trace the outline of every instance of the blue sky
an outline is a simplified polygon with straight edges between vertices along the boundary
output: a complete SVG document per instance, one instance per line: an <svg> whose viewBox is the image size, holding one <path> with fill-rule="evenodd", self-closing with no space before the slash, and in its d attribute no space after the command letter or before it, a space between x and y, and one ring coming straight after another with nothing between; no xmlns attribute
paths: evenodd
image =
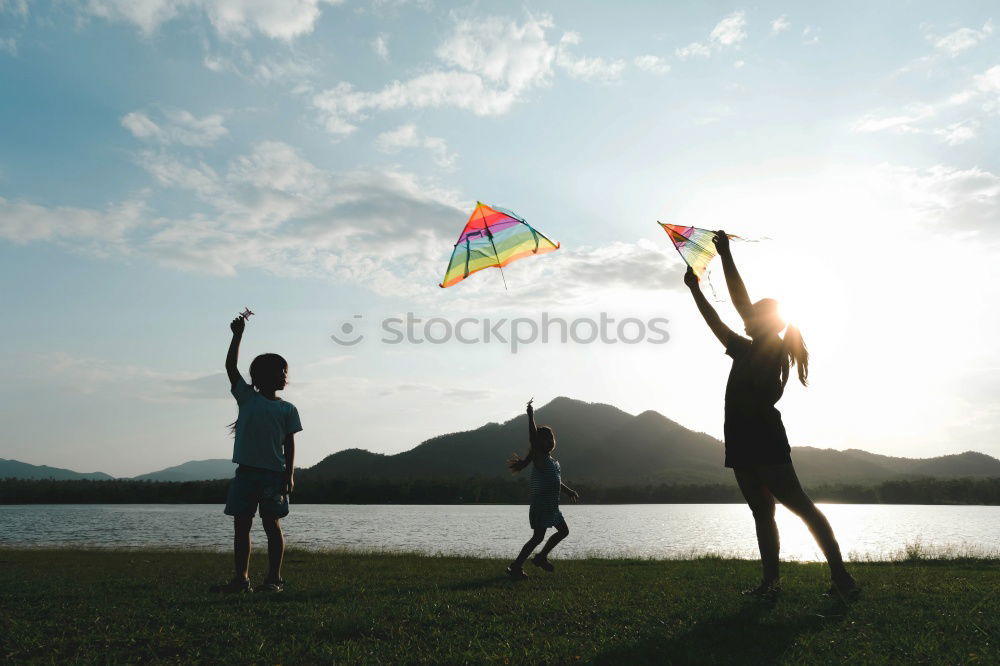
<svg viewBox="0 0 1000 666"><path fill-rule="evenodd" d="M0 457L128 476L187 460L228 456L225 429L235 411L221 370L231 317L246 304L254 310L243 349L243 368L256 352L277 351L289 358L292 383L285 394L303 413L299 462L308 465L341 448L402 451L433 435L511 418L532 395L541 403L561 394L633 410L655 409L690 427L719 435L727 363L680 286L680 266L656 220L727 230L763 241L734 248L753 297L776 296L802 328L814 358L811 388L791 388L781 404L793 443L922 457L974 449L1000 456L995 303L1000 287L995 267L1000 217L1000 27L991 2L842 3L809 7L796 3L482 3L186 0L98 0L50 3L1 0L0 16L0 257L5 427ZM377 322L408 311L425 319L577 317L667 318L668 344L531 344L514 353L502 344L382 344ZM559 252L508 267L509 292L490 270L444 291L437 287L455 239L477 199L510 208L564 245ZM350 320L367 336L354 347L339 346L328 337ZM717 304L734 327L732 308Z"/></svg>

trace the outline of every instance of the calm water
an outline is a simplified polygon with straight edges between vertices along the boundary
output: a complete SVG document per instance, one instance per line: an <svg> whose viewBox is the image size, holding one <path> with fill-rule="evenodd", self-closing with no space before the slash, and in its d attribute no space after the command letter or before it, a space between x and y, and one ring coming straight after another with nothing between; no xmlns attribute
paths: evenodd
<svg viewBox="0 0 1000 666"><path fill-rule="evenodd" d="M284 523L288 545L308 549L370 549L507 557L515 553L529 535L526 506L295 505ZM122 548L159 547L225 550L231 548L231 519L223 515L221 505L0 505L0 546L76 546ZM757 555L751 512L744 505L645 505L563 506L572 533L556 552L563 557L598 555L674 558L709 553L756 559ZM834 528L846 556L885 559L897 556L906 545L917 543L930 550L953 550L992 553L1000 552L1000 507L960 506L839 505L821 505ZM780 506L778 516L783 559L818 560L823 557L800 521ZM255 546L262 546L265 539L258 522L254 527Z"/></svg>

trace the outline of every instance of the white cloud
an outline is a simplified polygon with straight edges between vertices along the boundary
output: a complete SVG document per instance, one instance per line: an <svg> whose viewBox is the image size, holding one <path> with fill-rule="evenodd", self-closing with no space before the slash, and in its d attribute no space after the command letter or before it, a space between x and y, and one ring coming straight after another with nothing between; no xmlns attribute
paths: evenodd
<svg viewBox="0 0 1000 666"><path fill-rule="evenodd" d="M676 49L675 53L679 59L685 60L697 57L708 57L714 52L718 52L730 48L738 48L747 37L745 11L739 10L726 16L716 24L710 33L707 42L701 42L697 41Z"/></svg>
<svg viewBox="0 0 1000 666"><path fill-rule="evenodd" d="M819 43L820 41L819 31L811 26L807 26L803 29L802 36L802 43L805 45L814 45Z"/></svg>
<svg viewBox="0 0 1000 666"><path fill-rule="evenodd" d="M636 57L633 62L638 69L654 74L661 75L668 73L672 67L668 64L664 58L653 55L642 55Z"/></svg>
<svg viewBox="0 0 1000 666"><path fill-rule="evenodd" d="M45 242L66 243L88 253L106 255L115 252L128 252L127 238L130 232L140 227L147 220L142 202L132 201L109 206L103 210L85 209L70 207L46 207L22 201L11 201L0 197L0 238L17 243Z"/></svg>
<svg viewBox="0 0 1000 666"><path fill-rule="evenodd" d="M557 48L546 40L545 31L552 26L551 18L530 19L520 24L496 18L457 22L452 33L435 52L440 61L454 69L431 71L405 81L394 81L380 90L371 92L355 90L351 83L343 82L314 96L313 103L320 112L327 130L334 135L347 135L356 129L354 122L369 112L408 108L432 108L451 107L482 115L501 115L532 90L549 84Z"/></svg>
<svg viewBox="0 0 1000 666"><path fill-rule="evenodd" d="M791 28L791 23L787 20L787 15L781 15L770 22L771 34L779 34L786 31Z"/></svg>
<svg viewBox="0 0 1000 666"><path fill-rule="evenodd" d="M137 138L164 144L178 143L184 145L202 147L210 145L228 134L221 115L213 114L199 118L187 111L176 109L168 109L163 112L164 120L159 123L155 122L147 114L137 111L131 112L122 117L121 124Z"/></svg>
<svg viewBox="0 0 1000 666"><path fill-rule="evenodd" d="M900 134L930 134L942 137L951 146L974 138L979 122L976 117L968 117L969 112L990 115L1000 113L1000 65L996 65L980 74L973 76L971 84L941 101L929 103L910 104L900 112L884 114L868 114L851 124L851 132L879 132L884 131ZM942 117L947 124L936 128L926 128L930 120ZM967 117L956 120L946 116L953 116L964 111ZM972 102L980 102L979 107L971 107Z"/></svg>
<svg viewBox="0 0 1000 666"><path fill-rule="evenodd" d="M949 145L958 145L974 138L979 124L974 121L960 122L954 123L942 128L935 129L933 133L944 138L945 142Z"/></svg>
<svg viewBox="0 0 1000 666"><path fill-rule="evenodd" d="M0 0L0 11L7 12L18 15L23 18L25 18L29 15L28 0Z"/></svg>
<svg viewBox="0 0 1000 666"><path fill-rule="evenodd" d="M382 133L376 138L376 148L383 152L391 154L396 153L404 149L421 148L428 150L437 164L443 167L452 167L457 156L449 152L447 144L443 138L421 135L414 124L405 124L393 130Z"/></svg>
<svg viewBox="0 0 1000 666"><path fill-rule="evenodd" d="M389 58L388 37L385 33L381 33L372 41L371 45L374 52L380 59L387 61Z"/></svg>
<svg viewBox="0 0 1000 666"><path fill-rule="evenodd" d="M709 38L711 42L722 47L738 46L747 38L745 12L741 10L732 13L723 18L713 29Z"/></svg>
<svg viewBox="0 0 1000 666"><path fill-rule="evenodd" d="M580 34L573 32L567 32L560 40L556 58L556 64L574 78L587 81L602 81L607 82L617 80L626 66L623 60L608 60L598 57L574 57L569 51L569 47L581 42Z"/></svg>
<svg viewBox="0 0 1000 666"><path fill-rule="evenodd" d="M886 131L902 134L917 133L921 131L917 126L921 122L935 115L936 111L933 106L925 105L912 106L903 113L890 115L881 115L869 114L852 123L851 131L858 133L868 133Z"/></svg>
<svg viewBox="0 0 1000 666"><path fill-rule="evenodd" d="M975 46L989 36L993 30L992 22L988 20L980 30L962 27L942 37L929 36L928 38L936 49L949 55L954 56Z"/></svg>
<svg viewBox="0 0 1000 666"><path fill-rule="evenodd" d="M712 53L709 47L699 42L694 42L684 47L680 47L676 49L675 54L682 60L686 60L695 57L707 57Z"/></svg>
<svg viewBox="0 0 1000 666"><path fill-rule="evenodd" d="M0 52L5 52L11 55L17 55L17 41L13 38L0 38Z"/></svg>
<svg viewBox="0 0 1000 666"><path fill-rule="evenodd" d="M329 172L314 165L285 143L263 142L218 170L199 162L182 161L158 151L139 154L139 162L162 187L178 189L195 212L182 217L156 217L139 201L98 209L42 206L32 203L0 199L0 238L20 243L49 242L99 256L139 257L185 271L226 276L251 268L291 277L310 276L362 285L380 293L409 294L422 289L435 292L440 266L425 259L443 253L468 215L467 204L409 173L394 170Z"/></svg>
<svg viewBox="0 0 1000 666"><path fill-rule="evenodd" d="M242 0L89 0L83 9L90 14L107 20L128 22L136 26L145 34L152 34L163 23L171 20L186 12L204 14L218 34L225 38L245 38L256 32L275 39L290 40L312 31L321 13L320 4L338 4L340 0L256 0L249 2Z"/></svg>

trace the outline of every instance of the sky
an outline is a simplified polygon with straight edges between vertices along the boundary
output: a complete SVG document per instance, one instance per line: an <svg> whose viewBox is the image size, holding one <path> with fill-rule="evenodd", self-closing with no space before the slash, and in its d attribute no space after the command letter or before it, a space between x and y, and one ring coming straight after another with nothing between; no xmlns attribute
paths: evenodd
<svg viewBox="0 0 1000 666"><path fill-rule="evenodd" d="M925 458L974 450L1000 457L1000 354L994 341L1000 288L1000 19L992 2L686 3L477 2L469 5L395 0L102 0L47 2L0 0L0 372L0 457L123 476L232 453L226 426L236 415L223 368L231 319L246 306L253 310L240 354L243 373L256 353L279 352L290 362L285 398L298 406L305 430L297 437L297 465L306 466L347 447L398 453L430 437L513 418L530 397L539 405L559 396L612 404L632 413L653 409L690 428L721 437L723 393L730 360L701 320L681 280L683 265L656 221L725 230L743 237L732 248L752 298L774 297L802 331L812 353L809 388L790 384L780 405L792 444ZM559 251L479 273L448 289L439 288L453 246L477 200L511 209L562 246ZM741 330L718 269L703 286L730 327ZM548 342L531 338L547 320Z"/></svg>

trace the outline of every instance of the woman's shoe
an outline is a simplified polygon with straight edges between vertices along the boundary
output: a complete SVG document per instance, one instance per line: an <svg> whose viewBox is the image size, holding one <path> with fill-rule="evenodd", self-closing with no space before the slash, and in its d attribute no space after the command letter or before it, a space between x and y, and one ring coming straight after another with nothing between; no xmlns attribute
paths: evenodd
<svg viewBox="0 0 1000 666"><path fill-rule="evenodd" d="M849 580L841 582L833 582L830 587L822 596L833 598L838 598L847 601L851 601L857 599L860 595L861 589L857 582L852 577Z"/></svg>

